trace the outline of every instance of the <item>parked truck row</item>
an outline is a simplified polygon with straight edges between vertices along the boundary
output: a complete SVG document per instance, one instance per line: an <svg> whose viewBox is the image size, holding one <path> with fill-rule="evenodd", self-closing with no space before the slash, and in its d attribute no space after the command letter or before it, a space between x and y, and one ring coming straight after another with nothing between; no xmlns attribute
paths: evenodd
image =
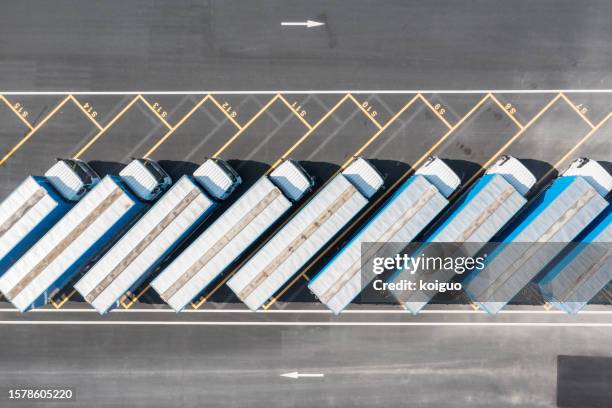
<svg viewBox="0 0 612 408"><path fill-rule="evenodd" d="M209 158L192 174L173 181L159 164L149 159L135 159L118 174L101 178L83 161L60 159L42 176L29 176L0 205L0 291L20 312L42 306L68 283L102 315L118 305L121 298L153 276L151 286L174 311L181 311L224 276L230 289L250 310L258 310L321 253L325 247L357 218L384 187L384 177L368 160L358 157L315 191L316 181L296 162L287 159L241 194L235 192L242 179L227 162ZM488 313L497 313L529 283L536 281L545 299L562 310L575 314L612 280L612 220L610 198L612 175L595 160L578 159L542 192L532 191L537 179L518 159L505 155L463 194L458 194L462 178L441 158L431 157L407 179L340 246L338 252L309 280L308 289L335 314L341 313L375 279L372 271L365 267L380 251L395 242L392 252L417 257L429 253L435 245L454 244L451 255L475 256L487 252L484 268L459 275L446 269L427 271L395 270L388 278L388 283L408 279L447 284L461 280L466 295ZM390 292L409 311L416 314L438 294L436 290ZM224 200L232 200L231 205L207 222Z"/></svg>

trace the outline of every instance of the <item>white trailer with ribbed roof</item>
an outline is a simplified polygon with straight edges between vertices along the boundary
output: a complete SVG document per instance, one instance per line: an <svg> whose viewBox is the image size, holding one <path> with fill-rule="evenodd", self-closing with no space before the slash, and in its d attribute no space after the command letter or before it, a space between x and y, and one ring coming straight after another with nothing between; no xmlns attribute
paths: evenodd
<svg viewBox="0 0 612 408"><path fill-rule="evenodd" d="M528 205L501 235L500 244L487 255L484 268L472 271L463 282L463 289L478 306L490 313L497 313L542 271L557 255L609 205L605 198L612 190L612 176L597 161L586 159L578 159L546 189L533 200Z"/></svg>
<svg viewBox="0 0 612 408"><path fill-rule="evenodd" d="M357 158L343 171L335 176L289 221L260 249L244 264L228 282L230 289L252 310L256 310L277 291L314 256L345 226L367 205L369 200L383 185L383 179L373 166L362 158Z"/></svg>
<svg viewBox="0 0 612 408"><path fill-rule="evenodd" d="M312 188L312 180L296 162L287 159L268 175L263 176L154 279L151 285L168 304L176 311L180 311L233 263L284 214Z"/></svg>
<svg viewBox="0 0 612 408"><path fill-rule="evenodd" d="M78 273L103 253L114 240L141 215L148 206L146 199L153 199L163 192L163 186L169 179L157 164L146 160L141 159L133 161L121 171L119 177L107 175L66 214L0 278L0 290L11 303L22 312L34 307L42 305Z"/></svg>
<svg viewBox="0 0 612 408"><path fill-rule="evenodd" d="M377 211L357 233L309 283L308 287L334 314L338 314L363 291L363 286L375 278L362 269L362 265L375 255L377 246L373 245L369 254L362 254L362 244L366 243L411 242L448 204L448 197L460 186L460 179L441 158L432 157L410 177L405 181L383 207Z"/></svg>
<svg viewBox="0 0 612 408"><path fill-rule="evenodd" d="M240 180L233 171L229 171L225 163L217 159L208 159L195 171L193 176L183 176L162 197L75 285L75 289L102 315L117 304L122 295L135 288L182 242L207 218L218 205L216 201L224 198L235 189Z"/></svg>
<svg viewBox="0 0 612 408"><path fill-rule="evenodd" d="M474 257L506 224L510 222L527 202L526 196L537 181L535 177L518 159L508 156L503 156L453 206L444 217L439 226L427 237L423 243L411 256L416 257L444 249L448 257ZM429 284L451 282L457 275L456 270L442 268L431 270L401 270L393 276L392 282L397 282L403 279L418 282L419 287ZM436 290L395 291L391 292L404 306L409 311L416 315L437 293ZM451 243L449 245L437 247L442 243Z"/></svg>
<svg viewBox="0 0 612 408"><path fill-rule="evenodd" d="M594 297L612 281L612 205L608 205L607 209L577 238L575 243L569 245L559 259L547 268L547 272L538 283L540 289L547 301L555 307L568 313L574 314L579 312Z"/></svg>
<svg viewBox="0 0 612 408"><path fill-rule="evenodd" d="M60 159L42 176L31 176L27 178L0 204L0 276L58 221L62 216L66 214L79 199L99 181L98 175L84 162L72 159Z"/></svg>

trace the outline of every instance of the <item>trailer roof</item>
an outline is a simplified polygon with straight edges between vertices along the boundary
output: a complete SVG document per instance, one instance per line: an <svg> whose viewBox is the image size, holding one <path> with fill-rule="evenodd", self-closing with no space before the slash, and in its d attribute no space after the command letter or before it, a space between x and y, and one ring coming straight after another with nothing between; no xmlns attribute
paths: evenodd
<svg viewBox="0 0 612 408"><path fill-rule="evenodd" d="M291 203L267 177L263 176L228 209L167 267L152 281L152 286L169 305L177 311L182 309L220 274L248 247L259 237L284 213L291 207Z"/></svg>
<svg viewBox="0 0 612 408"><path fill-rule="evenodd" d="M38 225L57 208L64 203L61 197L55 193L51 192L42 178L27 177L0 205L0 259L4 258L8 253Z"/></svg>
<svg viewBox="0 0 612 408"><path fill-rule="evenodd" d="M612 280L612 205L609 205L606 210L585 232L575 245L571 245L571 249L553 266L541 280L539 284L545 295L552 304L571 313L577 312Z"/></svg>
<svg viewBox="0 0 612 408"><path fill-rule="evenodd" d="M369 242L411 242L446 206L449 202L424 175L415 175L407 180L389 200L370 220L359 232L310 282L308 286L313 293L336 314L341 312L361 291L363 283L371 280L373 276L363 277L361 267L363 262L362 251L362 243Z"/></svg>
<svg viewBox="0 0 612 408"><path fill-rule="evenodd" d="M544 250L542 244L571 242L607 205L606 200L582 177L559 177L528 209L527 215L521 219L504 240L504 243L522 243L522 245L503 245L488 256L486 267L469 277L464 286L472 299L480 303L491 312L496 312L516 295L558 253L552 246Z"/></svg>
<svg viewBox="0 0 612 408"><path fill-rule="evenodd" d="M0 278L0 291L19 309L23 311L27 309L73 264L116 223L132 208L137 205L137 201L113 176L107 176L77 204L23 256Z"/></svg>
<svg viewBox="0 0 612 408"><path fill-rule="evenodd" d="M135 224L129 230L75 285L76 290L101 313L105 313L127 291L195 225L212 209L215 205L189 177L184 176Z"/></svg>
<svg viewBox="0 0 612 408"><path fill-rule="evenodd" d="M382 186L382 178L364 159L358 159L342 173L337 175L247 262L238 271L228 282L228 285L249 308L256 310L268 299L313 256L345 225L368 203L361 191L371 196Z"/></svg>
<svg viewBox="0 0 612 408"><path fill-rule="evenodd" d="M450 211L444 222L430 235L423 246L413 256L426 252L429 243L452 243L448 250L457 245L456 254L451 256L475 256L483 247L495 235L514 217L527 201L504 176L497 174L487 174L480 179L461 199ZM416 291L394 293L412 313L416 313L431 300L438 291L429 291L420 290ZM422 271L424 270L411 271L411 277L412 281L421 280L428 282L448 282L456 276L455 271L446 269ZM396 275L396 280L406 277L407 272Z"/></svg>

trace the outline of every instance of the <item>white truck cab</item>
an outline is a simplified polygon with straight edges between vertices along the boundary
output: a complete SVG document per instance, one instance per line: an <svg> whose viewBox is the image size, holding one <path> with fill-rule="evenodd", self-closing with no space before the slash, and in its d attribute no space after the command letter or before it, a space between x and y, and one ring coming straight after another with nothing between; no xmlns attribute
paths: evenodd
<svg viewBox="0 0 612 408"><path fill-rule="evenodd" d="M205 188L208 193L216 200L223 200L229 196L237 187L243 181L237 173L229 164L222 160L217 158L207 158L203 164L194 171L193 176L196 181Z"/></svg>
<svg viewBox="0 0 612 408"><path fill-rule="evenodd" d="M447 198L459 187L461 180L457 174L441 159L435 156L430 156L427 160L415 173L415 175L422 175L440 191Z"/></svg>
<svg viewBox="0 0 612 408"><path fill-rule="evenodd" d="M45 177L58 192L66 199L70 201L77 201L88 191L92 189L101 179L96 173L86 162L75 159L64 159L58 158L56 163L44 174Z"/></svg>
<svg viewBox="0 0 612 408"><path fill-rule="evenodd" d="M295 202L299 201L307 192L311 191L314 186L314 180L303 168L299 163L291 159L287 159L274 170L268 176L272 183L282 190L286 197Z"/></svg>
<svg viewBox="0 0 612 408"><path fill-rule="evenodd" d="M142 199L146 201L152 201L159 197L163 192L169 188L172 183L171 177L162 169L157 162L146 158L135 158L118 174L121 178L130 188L134 192Z"/></svg>
<svg viewBox="0 0 612 408"><path fill-rule="evenodd" d="M504 177L521 195L526 196L536 182L536 178L530 170L526 167L517 159L508 155L504 155L497 160L486 172L486 174L498 174Z"/></svg>
<svg viewBox="0 0 612 408"><path fill-rule="evenodd" d="M612 191L612 176L601 164L594 160L587 158L580 158L573 161L567 169L562 174L562 176L580 176L587 180L587 181L592 187L596 189L598 193L605 197Z"/></svg>

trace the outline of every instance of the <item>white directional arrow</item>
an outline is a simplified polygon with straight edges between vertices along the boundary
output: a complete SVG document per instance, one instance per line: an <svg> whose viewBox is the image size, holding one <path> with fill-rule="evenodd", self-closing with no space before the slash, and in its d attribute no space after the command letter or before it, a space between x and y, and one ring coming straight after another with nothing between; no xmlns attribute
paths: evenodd
<svg viewBox="0 0 612 408"><path fill-rule="evenodd" d="M297 372L293 372L282 374L280 374L280 376L288 378L296 379L301 378L321 378L325 375L321 373L313 374L300 373L296 371Z"/></svg>
<svg viewBox="0 0 612 408"><path fill-rule="evenodd" d="M304 22L281 22L281 26L304 26L308 28L316 27L325 25L325 23L311 20L308 20Z"/></svg>

